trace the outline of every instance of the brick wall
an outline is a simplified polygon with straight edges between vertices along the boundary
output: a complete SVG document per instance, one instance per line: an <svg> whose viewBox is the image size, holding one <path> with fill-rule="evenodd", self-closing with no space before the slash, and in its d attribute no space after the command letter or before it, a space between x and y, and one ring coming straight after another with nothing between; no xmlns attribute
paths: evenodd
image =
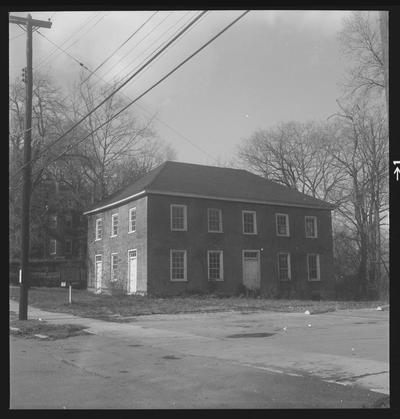
<svg viewBox="0 0 400 419"><path fill-rule="evenodd" d="M102 291L119 291L124 292L127 290L128 270L128 250L137 249L137 271L138 291L145 293L147 290L147 197L143 197L116 208L110 209L103 212L88 216L88 289L94 291L95 285L95 255L101 254L103 266L102 283ZM118 253L118 279L115 283L110 281L111 273L111 253ZM128 233L128 219L129 209L136 206L136 232ZM103 234L101 240L95 240L95 220L102 217L103 223ZM115 237L111 237L111 216L118 212L118 235Z"/></svg>
<svg viewBox="0 0 400 419"><path fill-rule="evenodd" d="M242 250L260 250L261 278L261 293L268 296L294 298L310 298L315 294L320 294L322 298L331 296L333 291L333 279L332 268L333 262L331 220L330 211L323 210L241 203L236 203L224 201L154 195L148 195L148 214L149 218L148 229L148 290L150 294L160 294L171 295L186 292L206 292L215 291L228 294L236 293L242 282ZM170 249L181 249L187 251L187 282L170 282ZM209 282L207 272L207 250L223 250L224 282ZM184 232L170 231L170 204L187 204L188 231ZM286 283L278 281L277 252L289 252L291 256L291 264L292 280ZM307 263L307 253L320 253L321 282L308 282ZM208 233L207 218L207 208L217 208L222 209L223 233ZM243 235L242 230L242 210L257 211L257 235ZM277 237L276 233L275 216L276 212L289 214L290 237ZM316 216L318 225L318 238L314 239L305 238L305 215Z"/></svg>

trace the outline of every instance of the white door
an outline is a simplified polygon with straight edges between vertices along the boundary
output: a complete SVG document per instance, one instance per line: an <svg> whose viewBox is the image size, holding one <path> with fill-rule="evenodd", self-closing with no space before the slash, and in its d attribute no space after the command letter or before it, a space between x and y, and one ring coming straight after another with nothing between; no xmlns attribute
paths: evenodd
<svg viewBox="0 0 400 419"><path fill-rule="evenodd" d="M102 274L102 256L100 255L96 255L95 258L95 291L96 293L100 293L101 292Z"/></svg>
<svg viewBox="0 0 400 419"><path fill-rule="evenodd" d="M260 289L260 252L257 250L243 250L243 283L245 287L251 290L256 290Z"/></svg>
<svg viewBox="0 0 400 419"><path fill-rule="evenodd" d="M135 250L129 250L128 253L128 294L136 293L137 291L137 251Z"/></svg>

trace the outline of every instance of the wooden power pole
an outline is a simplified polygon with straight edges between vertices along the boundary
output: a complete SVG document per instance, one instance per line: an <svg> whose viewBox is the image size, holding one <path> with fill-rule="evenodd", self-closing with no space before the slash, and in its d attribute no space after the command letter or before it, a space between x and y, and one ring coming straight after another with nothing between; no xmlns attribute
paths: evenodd
<svg viewBox="0 0 400 419"><path fill-rule="evenodd" d="M26 18L9 15L9 22L17 24L26 27L27 36L26 51L26 58L27 64L25 76L26 89L25 108L24 155L23 178L22 203L21 251L21 277L19 307L19 320L27 320L28 308L29 268L30 229L30 208L31 186L31 138L32 116L32 94L33 88L32 65L32 27L39 27L50 28L52 24L50 21L44 21L33 19L29 13Z"/></svg>

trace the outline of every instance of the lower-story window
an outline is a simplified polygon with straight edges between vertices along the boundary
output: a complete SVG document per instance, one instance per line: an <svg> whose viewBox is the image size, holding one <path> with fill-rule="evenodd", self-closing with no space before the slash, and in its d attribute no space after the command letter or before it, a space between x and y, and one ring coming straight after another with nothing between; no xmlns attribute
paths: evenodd
<svg viewBox="0 0 400 419"><path fill-rule="evenodd" d="M290 256L290 254L288 253L278 253L278 266L279 280L282 281L289 281L291 278Z"/></svg>
<svg viewBox="0 0 400 419"><path fill-rule="evenodd" d="M207 252L208 254L208 279L211 280L223 280L223 252L219 250L215 251L216 250L211 250Z"/></svg>
<svg viewBox="0 0 400 419"><path fill-rule="evenodd" d="M170 281L187 281L187 263L186 250L170 250Z"/></svg>
<svg viewBox="0 0 400 419"><path fill-rule="evenodd" d="M116 253L112 253L111 256L111 281L117 281L118 279L118 254Z"/></svg>
<svg viewBox="0 0 400 419"><path fill-rule="evenodd" d="M308 254L307 256L308 272L308 280L311 281L320 281L320 265L319 254Z"/></svg>

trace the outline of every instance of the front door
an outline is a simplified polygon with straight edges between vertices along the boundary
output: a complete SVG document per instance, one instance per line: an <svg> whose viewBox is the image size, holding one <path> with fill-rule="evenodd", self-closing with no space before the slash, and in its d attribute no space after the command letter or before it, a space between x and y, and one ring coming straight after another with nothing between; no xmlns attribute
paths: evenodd
<svg viewBox="0 0 400 419"><path fill-rule="evenodd" d="M95 291L96 293L100 293L101 292L102 274L102 256L100 255L96 255L95 258Z"/></svg>
<svg viewBox="0 0 400 419"><path fill-rule="evenodd" d="M260 289L260 254L259 250L243 250L243 283L246 288L252 290L256 290Z"/></svg>
<svg viewBox="0 0 400 419"><path fill-rule="evenodd" d="M136 293L137 291L137 251L135 250L129 250L128 253L128 294Z"/></svg>

